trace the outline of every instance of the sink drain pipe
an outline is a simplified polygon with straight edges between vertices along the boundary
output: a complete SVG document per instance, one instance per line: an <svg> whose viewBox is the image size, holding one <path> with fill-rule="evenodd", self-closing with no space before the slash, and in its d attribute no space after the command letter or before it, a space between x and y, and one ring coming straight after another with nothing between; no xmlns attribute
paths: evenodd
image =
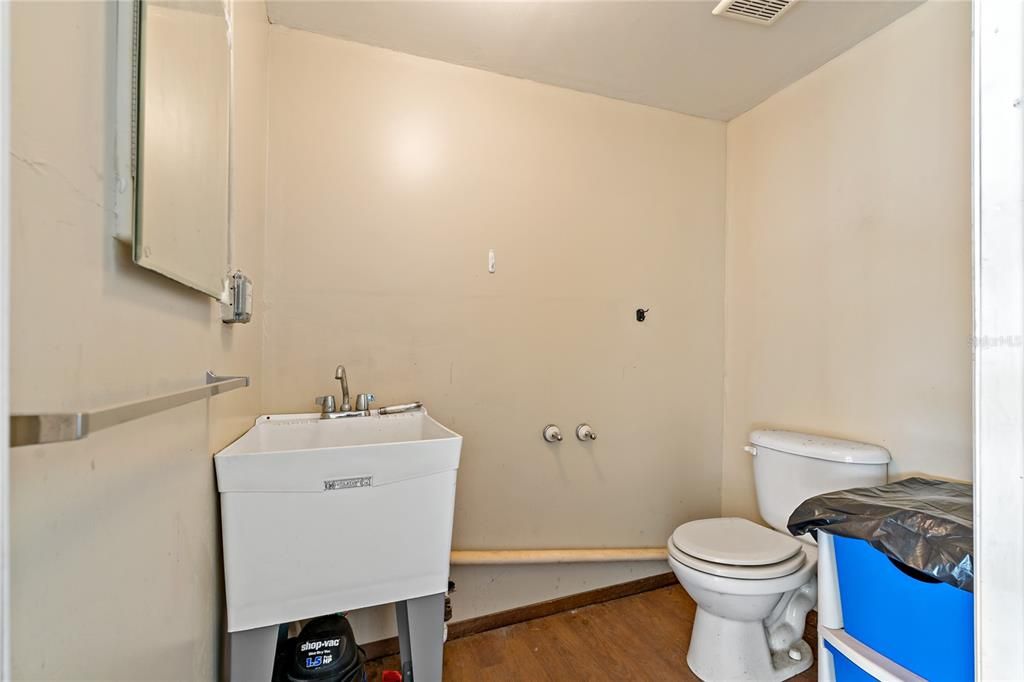
<svg viewBox="0 0 1024 682"><path fill-rule="evenodd" d="M512 549L490 550L452 550L450 561L451 565L493 565L585 563L601 563L639 561L667 561L667 550L664 546L654 548L604 548L582 549Z"/></svg>

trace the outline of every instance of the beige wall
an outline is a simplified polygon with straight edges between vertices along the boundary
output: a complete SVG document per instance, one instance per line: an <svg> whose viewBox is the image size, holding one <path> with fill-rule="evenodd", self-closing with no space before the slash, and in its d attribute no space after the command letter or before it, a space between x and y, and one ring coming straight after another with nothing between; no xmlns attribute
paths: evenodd
<svg viewBox="0 0 1024 682"><path fill-rule="evenodd" d="M113 2L38 3L17 2L12 7L12 344L11 397L14 412L77 410L195 385L207 370L258 375L262 343L259 325L224 327L212 300L133 265L126 250L112 240L112 207L108 200L112 175ZM222 576L218 520L211 452L241 433L259 411L259 390L254 388L181 408L95 434L80 443L20 448L12 452L12 593L13 675L19 679L214 679L222 624ZM234 204L237 263L262 280L263 193L265 182L265 54L267 26L262 3L238 3L235 40L239 53Z"/></svg>
<svg viewBox="0 0 1024 682"><path fill-rule="evenodd" d="M353 392L374 391L380 404L423 399L433 415L465 436L456 507L454 545L459 548L622 546L660 546L679 522L717 513L719 506L724 218L724 124L713 122L272 26L270 37L270 103L264 408L269 412L312 411L315 395L337 391L333 366L345 363ZM526 571L467 569L457 573L456 618L666 569L662 564L581 570L572 566ZM557 447L542 442L539 432L549 421L561 425L568 439ZM600 439L584 447L571 434L580 421L592 423ZM496 249L497 274L487 274L487 252ZM651 308L647 323L635 322L636 307Z"/></svg>
<svg viewBox="0 0 1024 682"><path fill-rule="evenodd" d="M741 450L750 429L769 425L861 439L889 447L894 457L891 476L917 472L966 479L971 475L970 99L970 3L933 1L920 7L841 56L728 124L728 203L725 409L722 512L756 517L749 457Z"/></svg>
<svg viewBox="0 0 1024 682"><path fill-rule="evenodd" d="M929 3L727 126L717 123L279 28L267 30L262 3L236 4L235 261L257 279L256 324L223 327L210 300L136 267L110 237L112 6L98 3L14 4L12 399L15 412L77 409L192 385L206 369L254 375L255 387L97 434L82 443L18 449L12 456L14 674L17 678L138 679L143 664L152 678L214 678L222 626L218 515L210 454L250 426L255 413L311 411L313 395L335 391L334 364L348 365L353 391L376 391L381 404L422 398L436 417L465 435L454 543L461 548L661 545L676 523L720 512L756 516L748 458L740 450L752 425L800 428L877 441L893 449L897 475L915 470L966 479L970 468L968 13L966 4ZM654 564L457 569L456 620L665 570ZM356 618L363 640L389 634L388 613L376 610ZM540 442L539 428L553 420L568 436L557 448ZM586 447L571 438L572 427L586 419L601 437ZM73 634L56 650L39 637L56 624ZM498 273L485 272L489 248L497 251ZM638 306L652 308L647 323L633 321Z"/></svg>

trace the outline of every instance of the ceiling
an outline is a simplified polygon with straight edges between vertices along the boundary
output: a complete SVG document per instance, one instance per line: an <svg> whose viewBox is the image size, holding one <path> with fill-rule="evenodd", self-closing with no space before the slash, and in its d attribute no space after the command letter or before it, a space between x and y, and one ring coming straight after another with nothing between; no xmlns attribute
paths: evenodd
<svg viewBox="0 0 1024 682"><path fill-rule="evenodd" d="M712 119L730 120L918 6L916 0L801 0L772 26L763 26L712 15L714 0L642 1L425 1L267 0L268 14L272 23L559 86Z"/></svg>

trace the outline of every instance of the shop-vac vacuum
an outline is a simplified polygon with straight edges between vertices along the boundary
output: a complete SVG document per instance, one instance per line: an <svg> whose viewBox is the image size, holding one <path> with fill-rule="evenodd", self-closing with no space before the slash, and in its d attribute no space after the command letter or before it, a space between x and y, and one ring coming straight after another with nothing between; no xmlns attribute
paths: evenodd
<svg viewBox="0 0 1024 682"><path fill-rule="evenodd" d="M343 615L335 614L316 618L308 622L296 637L286 639L279 647L275 663L274 682L366 682L363 653L356 643L351 625Z"/></svg>

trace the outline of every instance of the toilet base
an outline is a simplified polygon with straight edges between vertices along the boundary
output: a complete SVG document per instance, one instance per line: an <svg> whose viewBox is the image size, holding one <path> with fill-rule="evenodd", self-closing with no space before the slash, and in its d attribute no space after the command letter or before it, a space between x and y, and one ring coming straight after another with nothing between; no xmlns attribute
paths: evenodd
<svg viewBox="0 0 1024 682"><path fill-rule="evenodd" d="M813 654L810 647L800 638L789 648L799 653L801 660L794 660L787 651L780 651L773 655L769 648L766 630L762 621L741 621L725 619L697 607L686 663L696 675L706 682L734 682L742 680L776 682L788 679L808 669L813 663Z"/></svg>

